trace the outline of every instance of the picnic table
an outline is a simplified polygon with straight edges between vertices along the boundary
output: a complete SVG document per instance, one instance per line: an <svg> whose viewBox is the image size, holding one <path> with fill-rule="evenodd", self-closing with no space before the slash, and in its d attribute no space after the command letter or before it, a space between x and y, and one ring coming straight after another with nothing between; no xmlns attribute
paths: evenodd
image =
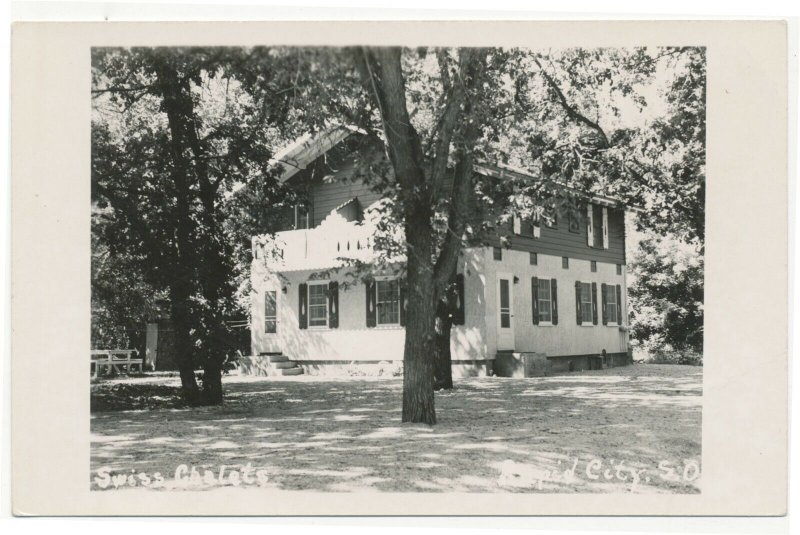
<svg viewBox="0 0 800 535"><path fill-rule="evenodd" d="M143 359L134 357L134 355L138 354L137 350L91 350L90 366L93 376L97 377L101 374L104 367L109 374L112 370L118 374L123 373L130 374L133 366L138 366L139 371L142 372Z"/></svg>

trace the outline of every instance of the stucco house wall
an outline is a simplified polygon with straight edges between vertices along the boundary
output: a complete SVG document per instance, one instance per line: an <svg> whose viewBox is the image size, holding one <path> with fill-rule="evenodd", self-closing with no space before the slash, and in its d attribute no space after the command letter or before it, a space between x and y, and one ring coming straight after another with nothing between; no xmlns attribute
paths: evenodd
<svg viewBox="0 0 800 535"><path fill-rule="evenodd" d="M315 279L339 281L339 328L319 327L299 328L299 284L309 282L317 272L313 270L285 272L279 275L270 273L261 262L254 261L252 272L252 320L251 337L253 355L265 352L282 352L294 361L334 362L373 362L402 360L406 329L399 326L366 327L366 286L361 282L344 285L349 280L344 272L329 279ZM459 269L465 276L465 325L454 325L451 334L451 348L453 359L467 361L493 359L494 355L488 351L484 303L485 276L482 271L485 254L482 249L468 249L463 252L464 261L460 263ZM266 334L264 322L265 294L266 289L276 290L277 299L278 325L276 334Z"/></svg>

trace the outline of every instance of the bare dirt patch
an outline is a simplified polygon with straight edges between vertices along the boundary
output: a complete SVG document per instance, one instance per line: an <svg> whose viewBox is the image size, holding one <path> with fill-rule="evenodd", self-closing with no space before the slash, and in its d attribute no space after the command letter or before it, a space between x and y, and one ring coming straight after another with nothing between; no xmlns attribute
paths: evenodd
<svg viewBox="0 0 800 535"><path fill-rule="evenodd" d="M637 365L628 367L531 379L477 378L458 380L456 390L436 395L438 425L430 426L400 424L401 380L396 378L331 379L322 377L260 378L225 376L226 400L224 406L191 408L169 407L97 412L92 415L91 489L116 487L98 474L134 474L136 485L158 473L164 481L157 488L214 488L222 486L266 486L284 490L434 492L662 492L695 493L700 491L702 368L671 365ZM133 384L177 388L178 378L130 379ZM200 479L186 481L193 466ZM262 477L242 481L253 469ZM119 488L130 486L119 477ZM107 387L100 382L93 390Z"/></svg>

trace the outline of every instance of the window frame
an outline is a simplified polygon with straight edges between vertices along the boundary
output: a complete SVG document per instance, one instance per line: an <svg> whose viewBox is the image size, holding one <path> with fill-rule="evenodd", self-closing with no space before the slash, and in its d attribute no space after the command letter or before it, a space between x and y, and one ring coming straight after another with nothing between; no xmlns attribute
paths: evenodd
<svg viewBox="0 0 800 535"><path fill-rule="evenodd" d="M537 291L537 308L539 316L537 325L547 327L555 325L552 323L553 315L553 309L552 305L553 301L552 290L552 278L537 278L537 282L538 286ZM541 318L542 310L542 302L546 302L548 306L549 320L544 320ZM547 301L542 299L542 291L543 287L542 282L546 282L548 297Z"/></svg>
<svg viewBox="0 0 800 535"><path fill-rule="evenodd" d="M595 296L593 295L591 282L580 282L581 292L581 326L594 326L594 313L593 309ZM588 303L589 316L588 320L584 319L585 315L584 316L585 307ZM589 295L589 301L584 301L584 295ZM589 289L585 292L583 291L587 288Z"/></svg>
<svg viewBox="0 0 800 535"><path fill-rule="evenodd" d="M330 317L329 313L330 301L330 297L328 293L329 285L329 280L310 280L306 282L306 290L307 328L311 330L325 330L330 328ZM325 315L325 325L312 325L312 317L311 313L312 307L320 307L323 305L312 305L310 296L312 286L322 286L325 298L325 303L324 307Z"/></svg>
<svg viewBox="0 0 800 535"><path fill-rule="evenodd" d="M264 291L263 326L264 334L270 335L277 334L278 324L278 290L269 288ZM274 305L274 316L267 316L267 297L269 293L273 293L274 297L273 301ZM267 328L267 322L270 321L270 317L274 323L274 331L269 331Z"/></svg>
<svg viewBox="0 0 800 535"><path fill-rule="evenodd" d="M610 284L606 284L605 288L607 294L603 296L604 304L606 311L606 326L618 327L621 313L620 305L617 301L616 285ZM613 297L615 312L615 321L611 321L609 318L610 305L609 300L609 296Z"/></svg>
<svg viewBox="0 0 800 535"><path fill-rule="evenodd" d="M401 323L400 318L402 302L401 303L400 278L395 276L380 276L375 278L374 290L375 304L375 328L397 328L401 327ZM386 283L389 282L395 282L397 292L396 296L397 310L397 322L385 323L380 321L380 312L379 287L381 283ZM392 301L384 301L384 303L389 303Z"/></svg>
<svg viewBox="0 0 800 535"><path fill-rule="evenodd" d="M311 228L311 208L310 203L306 202L302 202L294 205L294 230L306 230ZM300 211L301 207L305 209L305 226L300 227Z"/></svg>
<svg viewBox="0 0 800 535"><path fill-rule="evenodd" d="M494 246L493 249L493 260L496 261L502 261L503 259L503 249L502 247Z"/></svg>

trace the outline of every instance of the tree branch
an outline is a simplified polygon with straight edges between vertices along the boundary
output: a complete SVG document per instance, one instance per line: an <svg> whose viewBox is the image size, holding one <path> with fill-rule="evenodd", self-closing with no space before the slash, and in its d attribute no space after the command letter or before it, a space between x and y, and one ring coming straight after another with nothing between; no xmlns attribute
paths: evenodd
<svg viewBox="0 0 800 535"><path fill-rule="evenodd" d="M539 68L542 75L550 87L556 95L561 106L567 114L568 117L591 128L600 135L603 142L603 147L609 147L610 145L608 138L602 127L597 122L593 121L584 115L577 111L577 109L569 103L556 81L545 71L538 58L533 58Z"/></svg>

